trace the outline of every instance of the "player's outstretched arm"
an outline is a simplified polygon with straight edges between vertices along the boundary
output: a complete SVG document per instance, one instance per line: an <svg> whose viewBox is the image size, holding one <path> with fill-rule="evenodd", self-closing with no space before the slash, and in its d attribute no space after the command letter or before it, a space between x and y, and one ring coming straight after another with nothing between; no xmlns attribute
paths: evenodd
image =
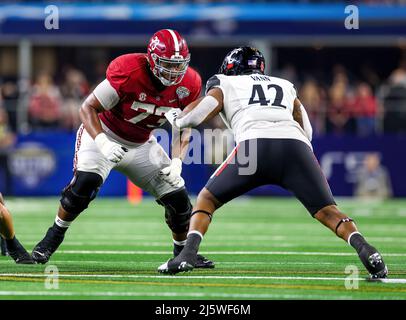
<svg viewBox="0 0 406 320"><path fill-rule="evenodd" d="M171 163L166 167L160 170L160 174L164 180L173 186L180 187L184 186L184 181L181 176L182 168L182 161L185 157L188 149L191 133L191 128L187 128L183 130L173 130L172 141L172 156Z"/></svg>
<svg viewBox="0 0 406 320"><path fill-rule="evenodd" d="M188 150L188 148L191 136L191 128L186 128L182 130L173 130L172 141L172 159L174 158L178 158L182 160L184 159Z"/></svg>
<svg viewBox="0 0 406 320"><path fill-rule="evenodd" d="M200 98L196 100L190 104L184 109L182 113L176 114L170 112L165 115L172 125L176 127L181 129L191 127L195 127L211 119L215 116L222 110L223 106L223 94L220 88L213 88L207 93L205 97Z"/></svg>
<svg viewBox="0 0 406 320"><path fill-rule="evenodd" d="M294 102L293 117L295 121L297 121L302 128L306 134L307 137L311 142L312 138L312 127L307 113L304 107L298 98L296 98Z"/></svg>
<svg viewBox="0 0 406 320"><path fill-rule="evenodd" d="M181 186L185 184L181 177L182 165L182 159L187 151L190 138L190 128L198 125L212 118L222 110L223 104L223 95L221 89L215 88L210 90L206 96L198 99L188 105L181 114L178 109L174 109L166 113L165 116L172 125L179 130L174 130L172 144L172 160L169 166L163 168L160 172L161 176L169 183L174 186Z"/></svg>

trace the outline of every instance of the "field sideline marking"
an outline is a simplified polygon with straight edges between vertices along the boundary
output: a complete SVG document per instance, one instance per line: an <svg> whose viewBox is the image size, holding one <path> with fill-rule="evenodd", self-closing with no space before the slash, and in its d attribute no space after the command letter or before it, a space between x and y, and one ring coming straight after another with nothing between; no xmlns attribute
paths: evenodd
<svg viewBox="0 0 406 320"><path fill-rule="evenodd" d="M178 276L173 277L162 275L136 275L132 274L124 275L110 274L112 275L104 274L59 274L59 277L63 277L67 278L72 277L95 278L137 278L168 279L228 279L251 280L259 279L260 280L313 280L330 281L332 280L343 281L347 279L346 277L302 277L294 276L296 277L288 276L212 276L208 275L200 276ZM45 274L27 274L5 273L0 273L0 277L34 277L38 278L50 276ZM406 279L384 279L379 282L390 283L406 283ZM368 280L365 278L354 278L351 280L366 281Z"/></svg>
<svg viewBox="0 0 406 320"><path fill-rule="evenodd" d="M221 287L232 288L249 288L272 289L317 290L324 290L329 291L333 290L344 291L348 290L343 286L334 285L328 284L329 285L313 284L280 284L276 283L270 284L254 284L250 283L246 284L240 283L229 283L187 282L188 283L181 282L168 282L146 281L113 280L73 279L60 279L59 282L74 284L74 283L81 284L128 285L154 286L177 287L210 287L217 288ZM406 289L400 288L376 287L366 287L361 290L364 292L371 292L378 293L376 292L399 293L406 293ZM40 282L44 281L38 277L14 277L0 277L0 280L7 281L36 282Z"/></svg>
<svg viewBox="0 0 406 320"><path fill-rule="evenodd" d="M282 251L206 251L200 253L210 255L214 254L233 255L309 255L316 256L320 255L325 256L353 256L356 254L354 253L328 252L304 252ZM151 255L160 254L173 254L169 251L153 251L133 250L135 251L125 250L121 251L117 250L61 250L57 253L74 254L122 254L126 255L131 254L147 254ZM402 257L406 257L406 253L387 253L383 256Z"/></svg>

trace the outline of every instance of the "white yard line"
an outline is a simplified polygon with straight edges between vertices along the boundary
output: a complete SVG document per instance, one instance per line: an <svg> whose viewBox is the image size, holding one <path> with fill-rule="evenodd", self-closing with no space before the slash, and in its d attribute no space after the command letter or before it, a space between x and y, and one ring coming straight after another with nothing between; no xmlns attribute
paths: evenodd
<svg viewBox="0 0 406 320"><path fill-rule="evenodd" d="M325 299L327 296L321 295L277 294L248 294L208 293L194 292L182 293L164 292L160 293L142 292L80 292L58 291L0 291L0 296L71 296L94 297L115 297L113 296L122 297L166 297L170 298L175 297L204 298L205 297L216 298L228 298L251 299ZM337 299L352 299L352 296L328 296Z"/></svg>
<svg viewBox="0 0 406 320"><path fill-rule="evenodd" d="M184 276L177 275L176 277L171 277L167 275L159 275L123 274L59 274L58 276L62 278L108 278L127 279L125 278L142 279L146 278L153 279L211 279L256 280L306 280L335 281L343 281L347 280L347 277L323 277L283 276L217 276L213 275L193 276L192 275ZM39 278L48 277L48 274L44 274L28 273L24 274L12 273L0 273L0 277L13 277L28 278L32 277ZM388 283L406 283L406 279L382 279L381 282ZM351 280L366 281L368 280L365 278L354 278Z"/></svg>
<svg viewBox="0 0 406 320"><path fill-rule="evenodd" d="M88 234L90 235L82 234L76 234L71 236L78 240L77 243L86 243L93 242L105 244L112 244L123 243L128 245L130 241L149 241L153 240L152 243L157 243L159 242L165 245L172 242L169 237L165 237L153 235L127 235L123 234L117 235L107 235ZM333 239L330 235L322 236L300 235L294 236L285 236L281 235L267 236L254 235L249 237L250 242L255 241L284 241L296 243L296 242L309 239L310 236L313 241L329 241ZM212 244L213 246L217 241L238 242L236 241L247 242L247 236L220 236L212 235L210 239L207 240L206 245ZM400 237L376 237L372 236L367 239L376 242L406 242L406 237L398 236ZM24 233L24 241L38 243L38 234ZM74 243L75 241L66 240L66 244Z"/></svg>
<svg viewBox="0 0 406 320"><path fill-rule="evenodd" d="M67 241L64 246L81 247L87 247L91 246L98 247L103 247L110 246L108 247L119 246L126 246L149 247L169 247L172 245L172 241L160 242L152 242L148 241L139 243L127 242L93 241L82 242L80 241ZM235 241L234 243L206 243L205 246L210 247L217 247L221 248L228 247L236 247ZM268 243L266 247L274 247L278 248L291 247L297 246L297 244L289 243ZM31 246L37 245L38 241L24 241L24 245ZM238 244L239 247L252 247L252 243L246 243L244 244ZM334 243L330 245L335 246Z"/></svg>
<svg viewBox="0 0 406 320"><path fill-rule="evenodd" d="M285 255L326 256L354 256L355 253L329 252L305 252L283 251L207 251L205 252L201 252L201 254L214 255ZM57 253L74 254L109 254L120 255L118 254L127 255L152 255L173 254L169 251L154 251L132 250L125 250L121 251L117 250L61 250ZM406 257L406 253L385 253L384 256L399 257Z"/></svg>
<svg viewBox="0 0 406 320"><path fill-rule="evenodd" d="M125 264L132 263L146 265L161 263L158 261L130 261L126 260L118 261L117 260L113 261L88 260L51 260L51 264L80 264L84 263L89 264L113 264L111 265L118 264ZM234 262L219 262L216 264L223 265L282 265L337 265L337 263L329 262L274 262L276 261L268 262L261 262L249 261L245 262L241 261L236 261ZM9 263L13 260L8 259L6 260L0 260L0 264L3 263ZM405 265L403 264L395 264L391 263L391 265Z"/></svg>

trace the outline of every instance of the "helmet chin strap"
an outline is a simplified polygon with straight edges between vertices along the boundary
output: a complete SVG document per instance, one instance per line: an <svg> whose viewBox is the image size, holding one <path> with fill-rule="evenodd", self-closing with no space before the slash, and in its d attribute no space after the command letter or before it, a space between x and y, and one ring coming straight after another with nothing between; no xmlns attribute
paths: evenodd
<svg viewBox="0 0 406 320"><path fill-rule="evenodd" d="M162 76L161 76L159 77L158 77L162 84L166 86L170 86L174 84L172 83L168 80Z"/></svg>

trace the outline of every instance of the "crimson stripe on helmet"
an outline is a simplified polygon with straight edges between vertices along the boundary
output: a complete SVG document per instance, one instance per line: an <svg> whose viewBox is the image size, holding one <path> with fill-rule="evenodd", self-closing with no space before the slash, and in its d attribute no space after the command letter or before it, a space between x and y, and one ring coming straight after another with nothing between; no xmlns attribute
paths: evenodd
<svg viewBox="0 0 406 320"><path fill-rule="evenodd" d="M179 42L177 37L175 33L172 29L166 29L171 35L173 39L175 47L175 53L178 54L179 54L180 49L179 46Z"/></svg>

